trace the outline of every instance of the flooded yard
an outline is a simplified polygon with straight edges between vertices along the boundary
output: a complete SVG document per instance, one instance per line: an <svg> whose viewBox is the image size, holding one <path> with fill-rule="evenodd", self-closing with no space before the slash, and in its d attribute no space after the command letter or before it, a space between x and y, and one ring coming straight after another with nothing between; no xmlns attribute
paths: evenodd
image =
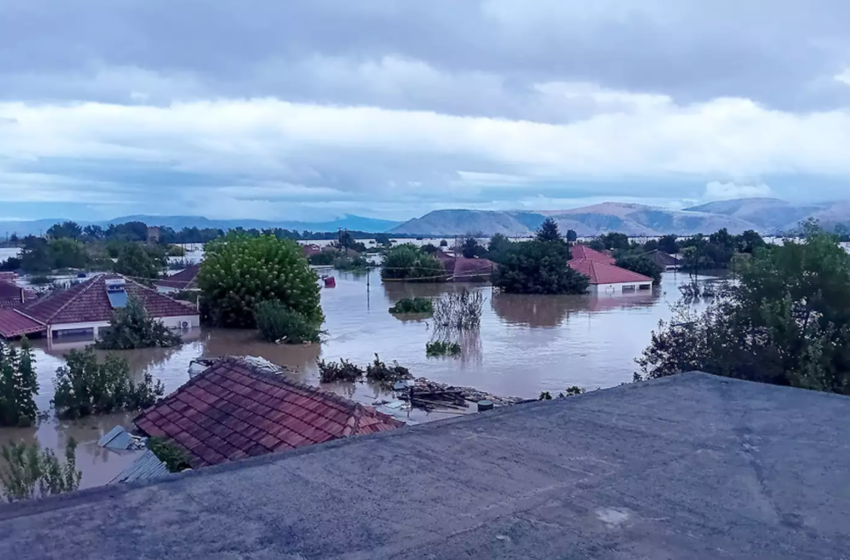
<svg viewBox="0 0 850 560"><path fill-rule="evenodd" d="M466 286L484 295L484 311L479 332L462 340L464 354L459 358L426 358L425 346L432 334L427 318L400 319L387 311L401 297L437 297L448 291L462 289L462 285L382 283L378 270L365 275L336 273L337 288L322 290L322 305L326 317L324 342L310 346L278 346L261 342L253 331L198 329L186 333L182 347L120 352L128 360L137 379L149 372L164 382L167 394L187 382L190 361L200 356L257 355L289 368L294 379L318 386L317 359L336 360L343 357L364 366L378 353L383 361L397 360L415 375L439 382L474 387L497 395L536 398L541 391L558 392L573 384L587 389L608 387L631 381L636 368L634 360L649 343L651 330L670 315L670 304L679 299L678 287L686 277L665 272L662 284L652 292L615 297L571 296L531 296L495 294L489 286ZM34 429L0 429L0 442L18 439L36 439L44 446L60 450L70 435L78 441L77 461L83 473L82 487L105 484L131 462L137 453L120 454L96 447L98 438L118 423L130 427L133 415L115 415L72 422L56 421L51 414ZM70 348L82 348L87 341L59 339L34 341L40 387L36 401L41 411L49 411L54 373L64 363L63 356ZM384 396L372 385L361 383L333 385L325 387L367 405ZM419 413L418 422L445 416Z"/></svg>

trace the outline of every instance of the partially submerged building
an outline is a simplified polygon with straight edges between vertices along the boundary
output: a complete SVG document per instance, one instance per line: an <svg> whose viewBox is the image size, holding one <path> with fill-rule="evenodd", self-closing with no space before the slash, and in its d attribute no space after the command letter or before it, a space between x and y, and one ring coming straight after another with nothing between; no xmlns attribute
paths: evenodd
<svg viewBox="0 0 850 560"><path fill-rule="evenodd" d="M166 398L142 413L133 422L144 435L170 439L186 449L191 465L197 468L275 452L284 451L343 438L394 430L404 424L373 409L335 394L292 381L280 374L241 358L230 357L219 360Z"/></svg>
<svg viewBox="0 0 850 560"><path fill-rule="evenodd" d="M184 269L166 278L157 281L155 285L157 289L160 293L174 293L182 291L194 291L198 290L197 280L200 270L200 263L190 265Z"/></svg>
<svg viewBox="0 0 850 560"><path fill-rule="evenodd" d="M604 253L592 249L582 244L578 244L571 247L571 259L568 263L571 268L589 278L589 292L598 295L609 295L624 294L651 290L653 279L617 266L613 257Z"/></svg>
<svg viewBox="0 0 850 560"><path fill-rule="evenodd" d="M12 281L8 281L0 279L0 309L16 307L20 307L36 299L36 294L34 291L17 285Z"/></svg>
<svg viewBox="0 0 850 560"><path fill-rule="evenodd" d="M131 297L140 302L150 317L157 319L169 328L186 329L200 326L199 310L193 304L176 300L132 280L116 274L103 274L81 283L18 307L0 309L0 337L9 339L32 334L39 334L51 337L72 334L91 334L96 338L101 328L108 327L115 309L125 307Z"/></svg>

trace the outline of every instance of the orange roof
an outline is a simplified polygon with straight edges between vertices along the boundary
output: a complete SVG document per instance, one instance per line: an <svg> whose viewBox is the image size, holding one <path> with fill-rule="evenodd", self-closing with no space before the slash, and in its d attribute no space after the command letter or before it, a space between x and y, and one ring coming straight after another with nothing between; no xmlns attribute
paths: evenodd
<svg viewBox="0 0 850 560"><path fill-rule="evenodd" d="M588 277L591 285L604 284L637 283L653 282L651 278L625 269L614 265L589 259L574 259L569 261L569 266L574 270Z"/></svg>
<svg viewBox="0 0 850 560"><path fill-rule="evenodd" d="M585 259L600 262L607 264L614 265L615 263L615 259L609 255L592 249L585 245L577 244L571 247L571 259L576 260Z"/></svg>

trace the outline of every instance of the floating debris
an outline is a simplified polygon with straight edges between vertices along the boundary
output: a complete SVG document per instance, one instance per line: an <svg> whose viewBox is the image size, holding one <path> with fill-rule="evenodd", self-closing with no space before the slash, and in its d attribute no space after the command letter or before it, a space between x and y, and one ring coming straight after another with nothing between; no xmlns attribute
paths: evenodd
<svg viewBox="0 0 850 560"><path fill-rule="evenodd" d="M145 449L145 439L139 436L136 436L127 431L124 427L117 425L106 434L99 439L98 446L117 451L134 450Z"/></svg>
<svg viewBox="0 0 850 560"><path fill-rule="evenodd" d="M412 406L430 411L437 408L460 409L469 408L470 404L485 401L492 403L496 407L509 406L525 401L518 397L500 397L469 387L457 387L428 380L424 378L418 378L412 383L407 383L405 387L396 390L399 399L409 402Z"/></svg>

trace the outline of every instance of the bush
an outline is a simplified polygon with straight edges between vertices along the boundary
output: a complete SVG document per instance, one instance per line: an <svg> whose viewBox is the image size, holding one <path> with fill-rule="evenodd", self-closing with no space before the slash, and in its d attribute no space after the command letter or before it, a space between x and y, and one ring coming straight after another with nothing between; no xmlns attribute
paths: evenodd
<svg viewBox="0 0 850 560"><path fill-rule="evenodd" d="M652 278L654 286L660 284L663 272L660 266L645 256L638 256L631 255L618 258L615 265L620 267L645 276Z"/></svg>
<svg viewBox="0 0 850 560"><path fill-rule="evenodd" d="M82 351L72 350L66 356L66 365L57 369L54 381L55 395L52 402L56 409L57 415L63 418L81 418L89 415L104 414L121 411L131 411L146 408L154 404L164 393L164 387L161 381L154 383L151 375L146 373L142 382L136 383L131 380L128 361L109 355L103 363L98 362L93 348L89 347Z"/></svg>
<svg viewBox="0 0 850 560"><path fill-rule="evenodd" d="M333 260L333 267L338 270L343 271L365 270L370 268L372 265L368 260L361 256L352 257L343 255Z"/></svg>
<svg viewBox="0 0 850 560"><path fill-rule="evenodd" d="M447 356L459 356L462 352L461 347L458 343L454 343L443 341L426 342L426 354L428 357Z"/></svg>
<svg viewBox="0 0 850 560"><path fill-rule="evenodd" d="M320 372L320 381L323 383L340 382L354 382L361 378L364 374L364 370L358 366L342 358L339 362L326 362L322 360L317 361L317 365Z"/></svg>
<svg viewBox="0 0 850 560"><path fill-rule="evenodd" d="M174 473L180 472L191 467L186 450L174 442L161 437L149 437L146 442L146 447L152 451L160 461L166 464L169 472Z"/></svg>
<svg viewBox="0 0 850 560"><path fill-rule="evenodd" d="M568 246L560 241L544 241L534 240L525 242L513 243L501 259L500 266L493 271L492 280L494 286L506 293L533 294L580 294L586 292L589 284L589 279L569 267L568 262L570 255Z"/></svg>
<svg viewBox="0 0 850 560"><path fill-rule="evenodd" d="M309 264L316 266L329 266L333 264L335 259L335 255L333 251L322 251L322 252L309 256Z"/></svg>
<svg viewBox="0 0 850 560"><path fill-rule="evenodd" d="M206 258L201 266L198 281L209 319L216 326L236 328L254 328L256 324L255 307L262 301L278 300L287 308L300 314L312 325L321 325L324 319L320 305L320 289L316 272L310 269L301 247L297 242L268 235L253 237L233 232L206 245Z"/></svg>
<svg viewBox="0 0 850 560"><path fill-rule="evenodd" d="M389 313L396 314L421 313L433 313L433 302L427 298L414 297L416 298L404 298L398 301L394 306L389 309Z"/></svg>
<svg viewBox="0 0 850 560"><path fill-rule="evenodd" d="M461 292L448 293L438 300L434 308L434 318L435 328L439 331L461 331L473 329L479 327L483 308L483 294L479 291L471 292L463 288Z"/></svg>
<svg viewBox="0 0 850 560"><path fill-rule="evenodd" d="M13 442L0 448L0 455L5 463L0 466L0 480L6 500L10 502L39 498L75 491L79 486L82 474L76 467L76 441L70 438L65 450L65 461L64 466L51 450L40 450L38 444L17 443Z"/></svg>
<svg viewBox="0 0 850 560"><path fill-rule="evenodd" d="M440 247L447 247L448 245L448 244L447 240L444 239L440 241Z"/></svg>
<svg viewBox="0 0 850 560"><path fill-rule="evenodd" d="M10 257L4 261L0 261L0 271L19 271L22 267L22 262L20 258L14 257Z"/></svg>
<svg viewBox="0 0 850 560"><path fill-rule="evenodd" d="M21 341L21 347L19 351L12 347L0 342L0 426L9 427L27 427L32 425L36 419L38 410L34 400L34 395L38 394L38 383L34 365L33 351L25 336Z"/></svg>
<svg viewBox="0 0 850 560"><path fill-rule="evenodd" d="M136 243L127 243L121 249L114 267L116 273L139 280L144 279L152 280L159 278L159 269L157 263L143 247Z"/></svg>
<svg viewBox="0 0 850 560"><path fill-rule="evenodd" d="M256 307L256 324L263 339L269 342L277 342L282 341L293 344L300 344L308 342L318 342L320 332L318 326L300 313L289 308L281 302L276 300L260 302Z"/></svg>
<svg viewBox="0 0 850 560"><path fill-rule="evenodd" d="M167 257L185 257L186 253L185 249L179 245L168 245L166 252Z"/></svg>
<svg viewBox="0 0 850 560"><path fill-rule="evenodd" d="M369 364L366 369L366 377L370 380L386 384L392 384L403 380L412 379L412 376L407 368L402 367L398 363L394 361L392 366L389 366L380 360L378 354L375 354L375 359L372 364Z"/></svg>
<svg viewBox="0 0 850 560"><path fill-rule="evenodd" d="M169 347L182 344L182 337L169 329L158 320L150 318L142 304L134 298L130 298L125 308L114 309L109 328L105 330L103 336L96 344L97 348L109 350L124 350L157 347Z"/></svg>
<svg viewBox="0 0 850 560"><path fill-rule="evenodd" d="M383 280L402 280L414 282L441 282L446 280L446 273L443 264L434 257L411 244L402 244L391 249L386 255L382 267L381 275Z"/></svg>
<svg viewBox="0 0 850 560"><path fill-rule="evenodd" d="M169 295L174 299L182 301L186 301L198 305L199 301L200 292L196 290L182 290L180 291Z"/></svg>

